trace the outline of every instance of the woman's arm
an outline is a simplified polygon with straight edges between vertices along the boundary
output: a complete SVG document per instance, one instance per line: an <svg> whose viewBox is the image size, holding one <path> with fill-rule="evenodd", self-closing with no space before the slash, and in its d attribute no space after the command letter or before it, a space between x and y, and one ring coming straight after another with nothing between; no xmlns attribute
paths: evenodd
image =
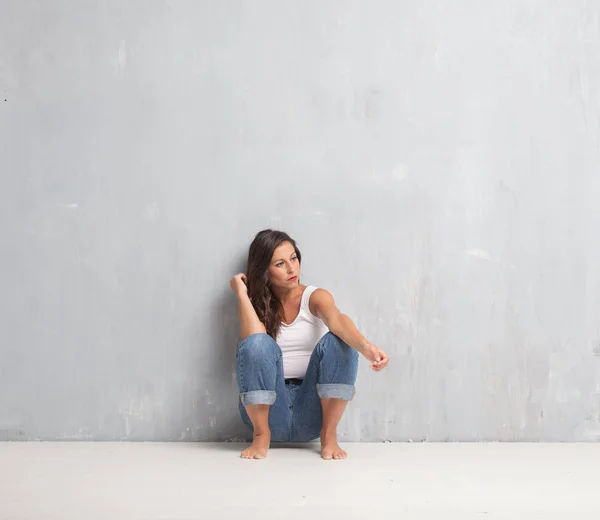
<svg viewBox="0 0 600 520"><path fill-rule="evenodd" d="M378 371L386 367L390 359L383 350L370 343L358 330L350 318L340 312L336 305L332 295L327 291L323 289L317 289L311 296L309 302L309 308L310 312L319 317L329 329L334 334L360 353L367 359L372 362L371 366L374 370Z"/></svg>
<svg viewBox="0 0 600 520"><path fill-rule="evenodd" d="M238 314L240 322L240 334L242 339L246 339L250 335L258 333L266 333L266 329L264 325L259 319L247 293L246 278L244 274L238 274L231 280L230 285L238 299Z"/></svg>
<svg viewBox="0 0 600 520"><path fill-rule="evenodd" d="M335 303L333 296L327 291L323 289L317 289L311 296L309 302L309 308L311 312L322 320L332 333L339 337L350 346L362 354L364 349L368 342L358 330L350 318L340 312Z"/></svg>

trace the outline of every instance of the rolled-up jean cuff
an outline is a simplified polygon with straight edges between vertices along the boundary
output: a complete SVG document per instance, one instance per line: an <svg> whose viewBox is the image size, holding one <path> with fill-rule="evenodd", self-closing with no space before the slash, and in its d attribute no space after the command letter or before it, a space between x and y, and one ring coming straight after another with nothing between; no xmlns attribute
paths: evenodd
<svg viewBox="0 0 600 520"><path fill-rule="evenodd" d="M273 405L276 399L276 391L260 390L255 391L251 391L240 394L241 400L245 406L250 405Z"/></svg>
<svg viewBox="0 0 600 520"><path fill-rule="evenodd" d="M351 401L356 393L354 385L342 384L317 384L317 392L320 398L336 398L348 401Z"/></svg>

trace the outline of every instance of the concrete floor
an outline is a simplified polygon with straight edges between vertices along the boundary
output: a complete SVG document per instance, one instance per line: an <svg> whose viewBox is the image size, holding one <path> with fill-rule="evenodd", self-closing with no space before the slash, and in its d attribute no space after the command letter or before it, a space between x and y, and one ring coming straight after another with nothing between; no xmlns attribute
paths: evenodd
<svg viewBox="0 0 600 520"><path fill-rule="evenodd" d="M349 453L347 461L322 461L318 454L318 444L298 445L276 445L264 461L251 461L238 458L242 445L226 443L89 443L85 442L27 443L3 442L0 446L0 520L55 520L137 519L141 520L220 519L252 520L283 519L433 519L437 520L504 519L600 519L600 445L590 444L343 444Z"/></svg>

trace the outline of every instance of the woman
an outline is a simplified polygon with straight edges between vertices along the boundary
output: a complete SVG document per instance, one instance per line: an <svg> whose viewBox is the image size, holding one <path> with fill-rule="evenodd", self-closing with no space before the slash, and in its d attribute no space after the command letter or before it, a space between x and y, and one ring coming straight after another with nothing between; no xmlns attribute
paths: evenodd
<svg viewBox="0 0 600 520"><path fill-rule="evenodd" d="M247 273L235 275L229 284L237 297L242 340L237 349L236 368L240 397L239 406L243 421L253 430L253 442L240 456L249 459L261 459L266 457L270 442L302 442L320 438L322 459L344 459L348 454L337 445L336 429L348 401L353 398L358 365L358 352L365 357L374 371L379 371L387 366L389 359L385 352L366 340L348 317L340 313L330 293L323 289L300 284L301 254L294 241L285 232L264 230L257 234L249 249Z"/></svg>

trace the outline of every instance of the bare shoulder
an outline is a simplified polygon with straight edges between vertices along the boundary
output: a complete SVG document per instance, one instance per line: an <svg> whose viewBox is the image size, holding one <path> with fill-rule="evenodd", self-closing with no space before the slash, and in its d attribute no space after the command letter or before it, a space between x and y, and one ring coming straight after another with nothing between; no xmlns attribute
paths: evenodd
<svg viewBox="0 0 600 520"><path fill-rule="evenodd" d="M326 308L335 305L334 299L331 293L325 289L321 288L317 288L310 296L309 303L309 309L312 314L318 315L318 310Z"/></svg>

